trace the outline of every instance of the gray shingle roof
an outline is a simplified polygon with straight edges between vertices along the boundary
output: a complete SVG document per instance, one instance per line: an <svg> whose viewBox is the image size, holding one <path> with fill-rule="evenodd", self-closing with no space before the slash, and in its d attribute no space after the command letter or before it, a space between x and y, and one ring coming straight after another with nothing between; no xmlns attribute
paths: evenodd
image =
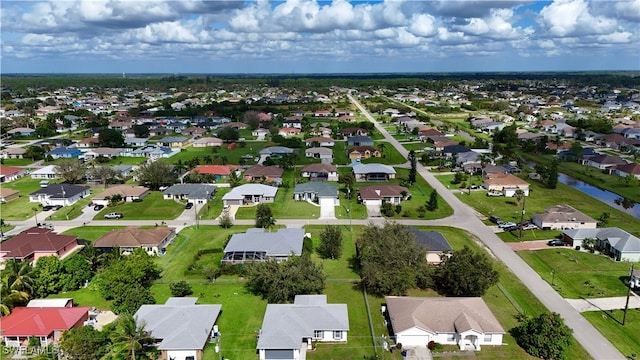
<svg viewBox="0 0 640 360"><path fill-rule="evenodd" d="M221 305L196 305L197 298L169 298L164 305L142 305L134 316L139 324L145 322L145 328L154 338L162 340L157 349L164 350L189 350L204 349L208 341L211 332L221 310Z"/></svg>
<svg viewBox="0 0 640 360"><path fill-rule="evenodd" d="M212 196L215 192L216 187L212 185L200 184L175 184L163 191L163 195L175 195L179 196L186 195L190 199L204 199Z"/></svg>
<svg viewBox="0 0 640 360"><path fill-rule="evenodd" d="M294 189L294 194L299 193L316 193L318 197L337 197L337 184L333 183L321 182L311 182L305 183L297 184Z"/></svg>
<svg viewBox="0 0 640 360"><path fill-rule="evenodd" d="M391 174L395 174L396 172L393 167L386 165L374 163L369 164L358 164L353 166L353 172L357 174L382 173Z"/></svg>
<svg viewBox="0 0 640 360"><path fill-rule="evenodd" d="M348 313L347 304L326 304L326 295L297 295L293 304L268 304L266 310L260 335L257 346L258 349L296 349L300 347L303 337L313 337L315 330L338 331L349 331Z"/></svg>
<svg viewBox="0 0 640 360"><path fill-rule="evenodd" d="M266 232L261 228L248 229L246 233L236 234L232 236L224 250L225 253L229 252L262 251L266 252L267 256L288 256L292 254L300 256L302 252L302 248L304 233L304 229L296 229L292 228L280 229L276 232Z"/></svg>
<svg viewBox="0 0 640 360"><path fill-rule="evenodd" d="M452 250L452 248L446 239L441 233L434 231L422 231L417 229L413 227L408 228L415 236L417 242L421 244L426 246L429 251L447 251Z"/></svg>
<svg viewBox="0 0 640 360"><path fill-rule="evenodd" d="M591 229L581 229L565 230L564 233L573 239L578 239L595 238L599 240L607 240L610 245L622 252L640 252L640 239L637 237L621 229L612 227L611 228Z"/></svg>
<svg viewBox="0 0 640 360"><path fill-rule="evenodd" d="M89 187L71 184L64 183L62 184L51 184L44 188L42 188L30 194L31 195L46 194L54 198L71 198L90 189Z"/></svg>
<svg viewBox="0 0 640 360"><path fill-rule="evenodd" d="M286 147L278 146L270 146L272 147L267 147L260 150L259 153L261 155L282 154L290 154L294 152L294 149Z"/></svg>
<svg viewBox="0 0 640 360"><path fill-rule="evenodd" d="M223 200L231 200L244 199L245 195L260 195L268 197L275 197L278 189L277 187L261 184L246 184L234 188L229 192L223 196Z"/></svg>

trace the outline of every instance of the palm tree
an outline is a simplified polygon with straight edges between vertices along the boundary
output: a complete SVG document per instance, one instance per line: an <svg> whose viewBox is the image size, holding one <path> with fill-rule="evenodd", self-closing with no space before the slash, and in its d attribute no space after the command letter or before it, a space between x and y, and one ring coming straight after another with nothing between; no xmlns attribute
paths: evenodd
<svg viewBox="0 0 640 360"><path fill-rule="evenodd" d="M522 200L524 199L525 195L523 190L518 189L517 191L516 189L514 196L516 199L516 203L518 206L520 205Z"/></svg>
<svg viewBox="0 0 640 360"><path fill-rule="evenodd" d="M29 294L25 292L11 289L8 283L8 276L3 276L1 280L0 287L0 315L3 316L10 314L11 311L16 305L26 303L29 298Z"/></svg>
<svg viewBox="0 0 640 360"><path fill-rule="evenodd" d="M6 262L3 277L6 277L8 287L12 290L21 291L26 293L30 296L32 294L34 281L32 277L34 269L28 261L23 261L14 259L10 259Z"/></svg>
<svg viewBox="0 0 640 360"><path fill-rule="evenodd" d="M131 314L122 314L116 322L115 328L111 335L112 346L110 352L102 359L119 359L123 357L128 360L135 360L137 356L143 355L146 358L155 353L154 338L150 336L149 332L145 330L145 323L137 324L136 320Z"/></svg>
<svg viewBox="0 0 640 360"><path fill-rule="evenodd" d="M378 144L377 145L378 150L379 148L380 153L384 153L384 151L386 148L386 143L382 142Z"/></svg>

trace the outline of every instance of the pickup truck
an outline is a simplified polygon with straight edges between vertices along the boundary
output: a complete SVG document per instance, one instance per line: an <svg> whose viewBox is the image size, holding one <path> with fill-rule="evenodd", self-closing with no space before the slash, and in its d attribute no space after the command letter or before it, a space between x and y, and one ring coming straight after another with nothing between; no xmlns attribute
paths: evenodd
<svg viewBox="0 0 640 360"><path fill-rule="evenodd" d="M106 214L104 216L105 219L119 219L123 217L123 214L121 213L114 212Z"/></svg>

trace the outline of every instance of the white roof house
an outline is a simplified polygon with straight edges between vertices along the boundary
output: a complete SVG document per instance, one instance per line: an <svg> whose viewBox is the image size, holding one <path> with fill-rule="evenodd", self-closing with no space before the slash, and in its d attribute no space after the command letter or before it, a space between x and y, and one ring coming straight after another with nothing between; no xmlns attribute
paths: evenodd
<svg viewBox="0 0 640 360"><path fill-rule="evenodd" d="M563 233L564 240L574 247L582 245L582 241L588 238L596 240L597 246L607 251L614 260L619 261L623 261L636 262L640 261L640 238L637 237L619 228L611 227L612 228L590 229L577 229L565 230Z"/></svg>
<svg viewBox="0 0 640 360"><path fill-rule="evenodd" d="M30 174L32 179L53 179L58 177L58 173L56 171L56 166L54 165L49 165L33 171L32 170Z"/></svg>
<svg viewBox="0 0 640 360"><path fill-rule="evenodd" d="M289 359L294 360L306 358L306 351L312 349L312 342L346 342L349 329L348 309L346 304L327 304L326 295L296 295L295 299L293 304L268 304L263 321L258 340L257 348L260 360L273 359Z"/></svg>
<svg viewBox="0 0 640 360"><path fill-rule="evenodd" d="M246 233L234 234L229 241L225 248L222 263L231 263L236 264L251 261L264 261L268 260L285 261L291 256L300 256L302 253L302 248L304 237L304 229L289 228L281 229L275 232L266 232L261 228L250 228Z"/></svg>
<svg viewBox="0 0 640 360"><path fill-rule="evenodd" d="M137 322L145 324L145 328L157 342L157 347L162 353L162 358L178 360L195 359L201 359L205 348L210 339L214 336L214 327L221 311L221 305L215 304L196 304L197 298L193 297L182 298L170 297L164 305L142 305L134 316Z"/></svg>
<svg viewBox="0 0 640 360"><path fill-rule="evenodd" d="M223 201L224 205L242 205L250 203L254 203L273 202L277 193L278 189L277 187L261 184L246 184L234 188L229 192L223 196Z"/></svg>

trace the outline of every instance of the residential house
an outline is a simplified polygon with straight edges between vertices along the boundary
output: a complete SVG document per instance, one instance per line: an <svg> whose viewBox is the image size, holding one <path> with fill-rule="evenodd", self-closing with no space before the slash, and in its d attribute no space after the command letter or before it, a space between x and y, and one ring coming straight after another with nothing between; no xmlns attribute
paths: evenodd
<svg viewBox="0 0 640 360"><path fill-rule="evenodd" d="M146 146L147 144L147 139L143 138L131 137L126 137L124 140L125 145L129 147L139 147Z"/></svg>
<svg viewBox="0 0 640 360"><path fill-rule="evenodd" d="M342 134L344 138L344 140L346 140L351 137L360 136L367 136L369 132L365 129L357 127L349 127L351 128L346 128L342 130Z"/></svg>
<svg viewBox="0 0 640 360"><path fill-rule="evenodd" d="M392 330L396 343L401 343L405 346L425 346L431 341L445 345L457 345L461 350L472 349L478 351L485 345L501 345L505 331L481 297L412 297L386 296L386 313L390 321Z"/></svg>
<svg viewBox="0 0 640 360"><path fill-rule="evenodd" d="M445 138L432 138L434 142L432 143L434 144L433 149L436 151L444 152L446 148L453 149L449 147L456 146L459 144L457 141L444 137ZM452 153L451 153L450 157L454 154Z"/></svg>
<svg viewBox="0 0 640 360"><path fill-rule="evenodd" d="M197 204L203 204L210 200L215 193L216 188L214 185L200 184L174 184L163 191L163 195L164 199L182 200L186 199L190 202Z"/></svg>
<svg viewBox="0 0 640 360"><path fill-rule="evenodd" d="M83 139L76 143L76 147L79 148L91 148L99 146L100 142L99 138L95 137L91 137Z"/></svg>
<svg viewBox="0 0 640 360"><path fill-rule="evenodd" d="M606 155L596 155L582 161L582 164L604 170L609 169L613 169L619 166L628 164L628 162L622 158L618 156Z"/></svg>
<svg viewBox="0 0 640 360"><path fill-rule="evenodd" d="M419 139L424 142L429 142L434 143L433 138L440 138L444 136L444 134L437 129L435 128L426 128L428 129L423 129L418 132Z"/></svg>
<svg viewBox="0 0 640 360"><path fill-rule="evenodd" d="M301 256L304 233L304 229L296 228L289 228L279 229L274 232L267 232L262 228L251 228L245 233L233 234L225 248L222 263L235 264L240 264L248 262L274 260L279 262L288 260L292 256Z"/></svg>
<svg viewBox="0 0 640 360"><path fill-rule="evenodd" d="M371 163L373 164L360 164L354 165L352 170L354 174L356 182L375 181L387 181L395 178L396 172L392 167L387 165L379 164Z"/></svg>
<svg viewBox="0 0 640 360"><path fill-rule="evenodd" d="M448 159L455 158L461 153L468 152L472 151L470 149L464 146L459 144L454 144L456 145L452 145L444 146L442 150L441 151L442 156Z"/></svg>
<svg viewBox="0 0 640 360"><path fill-rule="evenodd" d="M89 187L65 183L60 184L51 184L34 192L29 195L29 202L36 202L42 204L43 206L52 205L71 206L81 199L90 195L90 189Z"/></svg>
<svg viewBox="0 0 640 360"><path fill-rule="evenodd" d="M301 132L301 130L297 128L290 127L280 128L278 134L284 137L290 137L299 135Z"/></svg>
<svg viewBox="0 0 640 360"><path fill-rule="evenodd" d="M239 169L234 165L199 165L188 173L192 174L197 173L204 175L212 175L216 181L228 178L232 172L235 172Z"/></svg>
<svg viewBox="0 0 640 360"><path fill-rule="evenodd" d="M171 136L166 136L158 141L162 146L166 146L172 148L181 148L187 145L189 141L189 138L185 137Z"/></svg>
<svg viewBox="0 0 640 360"><path fill-rule="evenodd" d="M458 166L462 166L466 164L473 163L479 163L480 161L480 153L473 151L468 151L466 152L462 152L457 154L456 159L456 165Z"/></svg>
<svg viewBox="0 0 640 360"><path fill-rule="evenodd" d="M614 174L621 177L625 177L629 175L633 176L638 179L640 179L640 164L636 163L628 163L630 164L620 165L616 166L614 170L613 171Z"/></svg>
<svg viewBox="0 0 640 360"><path fill-rule="evenodd" d="M24 157L27 152L28 151L24 148L20 147L8 147L1 150L0 151L0 158L5 159L20 159L24 158Z"/></svg>
<svg viewBox="0 0 640 360"><path fill-rule="evenodd" d="M4 187L0 187L0 203L5 203L18 198L20 196L20 192L17 190L12 189Z"/></svg>
<svg viewBox="0 0 640 360"><path fill-rule="evenodd" d="M408 188L396 185L373 185L371 186L366 186L360 187L358 198L363 204L368 206L373 205L382 205L385 201L396 205L410 198L410 193Z"/></svg>
<svg viewBox="0 0 640 360"><path fill-rule="evenodd" d="M452 256L452 248L442 233L435 231L425 231L419 230L413 227L408 228L415 236L416 242L426 248L426 260L428 264L435 265L439 264L447 257Z"/></svg>
<svg viewBox="0 0 640 360"><path fill-rule="evenodd" d="M347 139L347 146L373 146L374 142L372 138L367 136L352 136L348 138Z"/></svg>
<svg viewBox="0 0 640 360"><path fill-rule="evenodd" d="M484 180L484 188L491 192L501 192L504 197L513 197L516 193L516 191L521 190L524 194L524 196L529 196L529 183L512 174L489 174Z"/></svg>
<svg viewBox="0 0 640 360"><path fill-rule="evenodd" d="M73 302L73 298L48 298L46 299L33 299L28 302L26 306L28 308L71 308L74 306Z"/></svg>
<svg viewBox="0 0 640 360"><path fill-rule="evenodd" d="M149 129L149 136L153 137L158 136L163 136L169 133L169 131L167 128L160 126L154 128L153 127Z"/></svg>
<svg viewBox="0 0 640 360"><path fill-rule="evenodd" d="M332 112L328 110L318 110L314 112L314 117L330 117L332 116Z"/></svg>
<svg viewBox="0 0 640 360"><path fill-rule="evenodd" d="M264 203L273 202L277 193L278 188L277 187L261 184L246 184L234 188L229 192L223 196L223 201L224 205L242 205Z"/></svg>
<svg viewBox="0 0 640 360"><path fill-rule="evenodd" d="M182 130L181 134L192 137L199 138L207 134L207 130L203 129L203 128L191 126Z"/></svg>
<svg viewBox="0 0 640 360"><path fill-rule="evenodd" d="M339 202L337 185L336 183L318 182L312 182L296 184L294 190L294 199L297 201L309 201L317 203L321 205L334 206L339 206Z"/></svg>
<svg viewBox="0 0 640 360"><path fill-rule="evenodd" d="M243 176L246 181L256 182L279 182L283 176L284 170L276 166L254 165L246 170Z"/></svg>
<svg viewBox="0 0 640 360"><path fill-rule="evenodd" d="M153 256L157 255L164 254L166 250L166 246L172 242L176 235L176 229L171 227L159 226L147 229L143 229L135 227L128 227L124 229L113 230L103 235L92 244L93 247L107 251L117 246L124 255L131 254L136 248L143 248L148 254Z"/></svg>
<svg viewBox="0 0 640 360"><path fill-rule="evenodd" d="M354 115L354 114L353 110L345 109L336 109L334 112L334 116L337 117L346 116L353 117Z"/></svg>
<svg viewBox="0 0 640 360"><path fill-rule="evenodd" d="M322 163L330 164L332 162L333 158L333 150L329 148L323 147L313 147L305 150L305 156L308 157L320 159Z"/></svg>
<svg viewBox="0 0 640 360"><path fill-rule="evenodd" d="M640 287L640 269L635 269L631 272L630 277L631 275L630 283L630 287L633 289L639 289Z"/></svg>
<svg viewBox="0 0 640 360"><path fill-rule="evenodd" d="M75 251L79 246L76 236L64 235L60 235L47 228L34 227L23 231L11 238L2 242L2 246L0 249L0 261L3 262L7 259L13 259L27 261L33 264L41 257L46 256L55 256L61 258Z"/></svg>
<svg viewBox="0 0 640 360"><path fill-rule="evenodd" d="M7 131L7 133L10 137L21 136L31 136L35 134L35 129L19 127L20 128L15 128Z"/></svg>
<svg viewBox="0 0 640 360"><path fill-rule="evenodd" d="M56 166L54 165L47 165L49 166L42 167L42 168L31 171L30 175L32 179L54 179L59 177L59 175L56 170Z"/></svg>
<svg viewBox="0 0 640 360"><path fill-rule="evenodd" d="M366 159L374 157L378 157L378 158L382 156L380 150L372 146L357 146L347 150L347 154L349 159L354 160L358 160Z"/></svg>
<svg viewBox="0 0 640 360"><path fill-rule="evenodd" d="M348 309L346 304L327 304L326 295L296 295L293 304L268 304L258 338L257 349L260 360L280 359L295 360L306 360L306 351L314 349L314 342L346 343L349 329Z"/></svg>
<svg viewBox="0 0 640 360"><path fill-rule="evenodd" d="M301 129L302 127L302 117L298 116L291 116L284 119L283 123L283 127L294 128Z"/></svg>
<svg viewBox="0 0 640 360"><path fill-rule="evenodd" d="M311 146L330 147L334 146L336 141L331 138L327 137L312 137L304 140L307 147Z"/></svg>
<svg viewBox="0 0 640 360"><path fill-rule="evenodd" d="M67 159L70 158L77 158L82 154L81 150L75 148L63 147L59 147L45 153L46 156L50 156L54 159L58 159L63 158Z"/></svg>
<svg viewBox="0 0 640 360"><path fill-rule="evenodd" d="M119 156L123 155L123 149L119 148L113 148L101 147L99 148L90 149L82 153L82 155L79 157L84 160L89 160L94 159L100 157L112 159Z"/></svg>
<svg viewBox="0 0 640 360"><path fill-rule="evenodd" d="M240 122L230 122L226 124L223 126L233 128L237 130L245 129L247 128L247 124Z"/></svg>
<svg viewBox="0 0 640 360"><path fill-rule="evenodd" d="M292 154L296 151L295 150L291 148L280 146L272 146L261 149L258 153L258 154L262 156L273 157L282 157L287 155Z"/></svg>
<svg viewBox="0 0 640 360"><path fill-rule="evenodd" d="M211 147L218 146L218 147L223 145L223 140L213 137L204 137L193 141L192 145L194 148L205 147Z"/></svg>
<svg viewBox="0 0 640 360"><path fill-rule="evenodd" d="M23 176L25 172L24 168L9 166L0 165L0 183L3 183L12 181L18 179Z"/></svg>
<svg viewBox="0 0 640 360"><path fill-rule="evenodd" d="M252 136L258 137L259 138L263 138L271 132L267 129L263 128L257 128L252 131Z"/></svg>
<svg viewBox="0 0 640 360"><path fill-rule="evenodd" d="M611 227L613 228L587 229L572 229L563 231L563 240L572 247L582 246L583 239L592 239L596 240L596 247L602 249L603 252L608 255L616 261L640 262L640 239L624 230Z"/></svg>
<svg viewBox="0 0 640 360"><path fill-rule="evenodd" d="M594 219L568 205L554 205L545 209L544 213L536 214L532 215L532 223L544 230L582 229L595 229L597 226L597 220Z"/></svg>
<svg viewBox="0 0 640 360"><path fill-rule="evenodd" d="M198 298L192 297L171 297L163 304L143 304L134 315L137 322L144 325L150 336L154 338L157 348L160 352L160 358L166 360L202 360L205 348L211 342L220 336L217 324L221 311L221 304L196 304Z"/></svg>
<svg viewBox="0 0 640 360"><path fill-rule="evenodd" d="M312 181L317 181L315 180L324 181L338 181L339 177L337 168L333 165L327 164L311 164L306 166L301 169L301 177L308 178Z"/></svg>
<svg viewBox="0 0 640 360"><path fill-rule="evenodd" d="M32 338L36 339L40 347L46 347L53 344L58 344L65 330L82 327L89 318L89 307L46 307L42 308L30 307L16 307L10 314L2 318L0 325L0 338L6 347L11 348L25 348L31 344Z"/></svg>
<svg viewBox="0 0 640 360"><path fill-rule="evenodd" d="M163 146L151 145L147 145L125 154L128 156L137 157L143 157L148 158L152 160L156 160L160 158L167 158L179 152L179 150L174 150L168 147Z"/></svg>
<svg viewBox="0 0 640 360"><path fill-rule="evenodd" d="M123 202L131 202L142 199L150 194L150 189L146 187L126 184L119 185L115 185L105 190L99 194L93 197L92 201L94 204L106 206L109 204L114 195L120 195Z"/></svg>

